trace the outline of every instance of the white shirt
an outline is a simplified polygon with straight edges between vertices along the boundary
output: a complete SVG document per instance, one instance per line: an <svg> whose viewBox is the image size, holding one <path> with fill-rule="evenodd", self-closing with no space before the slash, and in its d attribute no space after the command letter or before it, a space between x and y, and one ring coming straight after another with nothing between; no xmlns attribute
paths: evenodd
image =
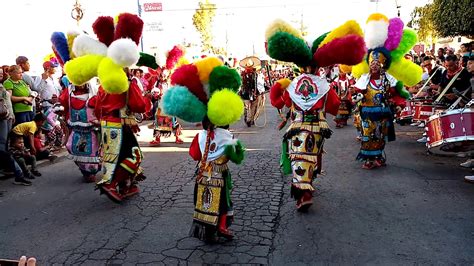
<svg viewBox="0 0 474 266"><path fill-rule="evenodd" d="M53 95L55 95L59 97L60 93L60 86L58 82L51 77L48 77L45 81L44 85L41 87L40 94L42 101L43 107L50 107L53 105L47 101L51 100Z"/></svg>

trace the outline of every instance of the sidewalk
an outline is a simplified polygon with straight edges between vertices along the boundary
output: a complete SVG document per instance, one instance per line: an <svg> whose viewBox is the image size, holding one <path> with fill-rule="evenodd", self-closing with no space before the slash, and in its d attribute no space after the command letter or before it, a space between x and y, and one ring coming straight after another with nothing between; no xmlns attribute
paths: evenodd
<svg viewBox="0 0 474 266"><path fill-rule="evenodd" d="M50 162L50 161L46 159L38 161L37 162L37 167L41 167L46 166L57 163L58 162L64 159L68 154L67 150L64 148L63 148L57 152L53 153L58 157L54 162ZM0 169L0 180L8 179L13 177L13 173L6 172L2 169Z"/></svg>

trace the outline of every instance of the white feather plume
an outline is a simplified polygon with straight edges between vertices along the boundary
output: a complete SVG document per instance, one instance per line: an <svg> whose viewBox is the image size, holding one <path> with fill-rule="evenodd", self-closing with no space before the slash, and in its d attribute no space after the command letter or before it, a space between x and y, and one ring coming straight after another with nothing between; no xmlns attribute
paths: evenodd
<svg viewBox="0 0 474 266"><path fill-rule="evenodd" d="M121 38L111 43L108 49L107 56L111 58L115 63L123 67L129 67L137 63L140 57L138 48L135 42L128 38Z"/></svg>
<svg viewBox="0 0 474 266"><path fill-rule="evenodd" d="M386 40L388 36L388 28L389 24L387 21L383 20L372 20L367 23L364 36L365 41L368 49L373 49L379 47L383 47Z"/></svg>
<svg viewBox="0 0 474 266"><path fill-rule="evenodd" d="M94 39L88 35L84 34L81 34L74 39L73 46L72 50L75 56L78 57L89 54L102 55L107 55L107 46L99 41Z"/></svg>

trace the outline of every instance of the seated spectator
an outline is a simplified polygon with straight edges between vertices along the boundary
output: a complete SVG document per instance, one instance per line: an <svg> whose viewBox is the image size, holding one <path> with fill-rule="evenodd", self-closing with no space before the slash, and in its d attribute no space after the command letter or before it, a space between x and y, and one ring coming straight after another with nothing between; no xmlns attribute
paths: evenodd
<svg viewBox="0 0 474 266"><path fill-rule="evenodd" d="M36 150L34 146L34 135L37 130L42 126L45 120L45 118L41 113L37 113L32 122L26 122L16 125L13 129L11 133L12 137L22 137L27 144L27 147L31 149L31 154L35 155L36 154Z"/></svg>
<svg viewBox="0 0 474 266"><path fill-rule="evenodd" d="M44 135L43 135L41 130L37 130L35 134L34 135L34 146L36 150L36 159L39 160L48 159L52 162L57 159L57 156L52 154L48 148L43 143Z"/></svg>
<svg viewBox="0 0 474 266"><path fill-rule="evenodd" d="M29 181L25 179L22 171L21 168L9 152L4 151L0 151L0 159L2 163L6 168L6 170L13 171L13 174L15 178L13 184L20 185L28 186L32 185L31 181Z"/></svg>
<svg viewBox="0 0 474 266"><path fill-rule="evenodd" d="M36 165L36 160L35 156L31 154L24 144L23 138L16 136L11 139L10 148L10 152L22 170L24 177L28 179L34 179L34 176L41 176L41 173L37 170ZM28 169L27 165L31 165L31 170Z"/></svg>

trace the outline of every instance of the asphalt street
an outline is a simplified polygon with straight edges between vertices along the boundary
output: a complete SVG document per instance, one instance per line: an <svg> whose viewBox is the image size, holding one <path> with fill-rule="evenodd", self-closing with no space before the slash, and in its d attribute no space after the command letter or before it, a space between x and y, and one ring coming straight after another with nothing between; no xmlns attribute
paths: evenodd
<svg viewBox="0 0 474 266"><path fill-rule="evenodd" d="M151 130L143 126L139 137L145 154L144 167L148 179L141 183L142 193L119 206L94 190L94 184L83 183L79 171L73 162L64 158L53 164L45 164L40 169L44 176L36 179L32 187L14 186L11 179L0 181L0 191L4 193L0 198L0 258L18 258L22 255L35 256L42 265L134 265L138 264L161 265L238 264L303 265L329 264L474 264L474 185L465 183L462 178L472 172L458 167L464 158L428 156L423 145L416 143L421 129L409 127L397 127L397 141L387 144L388 167L369 171L361 169L361 163L355 161L359 146L352 126L334 130L334 135L325 143L324 173L315 183L315 203L307 214L295 212L295 203L289 196L289 177L282 176L278 168L282 133L275 129L279 121L275 110L267 105L266 118L262 116L256 123L263 126L248 128L241 123L233 126L234 134L245 143L248 150L246 161L240 166L230 165L234 182L233 198L235 209L235 221L232 227L236 237L233 241L213 244L207 244L188 236L192 220L193 205L192 198L195 164L188 155L187 149L198 128L193 125L186 125L183 145L174 144L171 138L160 147L146 147L147 141L151 140Z"/></svg>

